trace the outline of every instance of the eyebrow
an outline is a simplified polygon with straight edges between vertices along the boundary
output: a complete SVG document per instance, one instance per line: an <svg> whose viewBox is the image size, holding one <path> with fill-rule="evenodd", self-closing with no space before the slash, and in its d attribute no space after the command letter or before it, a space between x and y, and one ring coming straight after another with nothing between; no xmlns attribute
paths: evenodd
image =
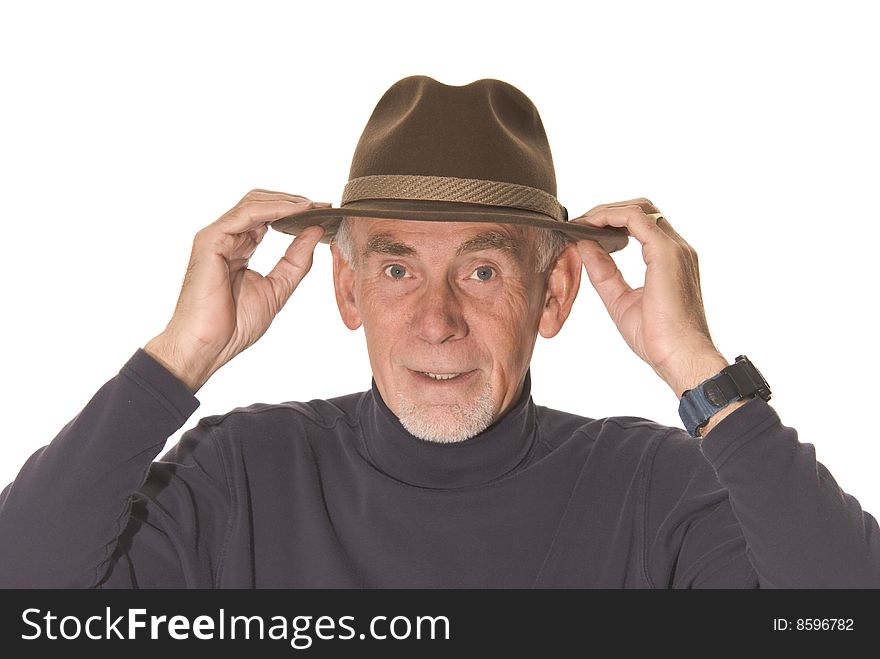
<svg viewBox="0 0 880 659"><path fill-rule="evenodd" d="M362 253L362 258L366 258L372 254L386 254L396 256L413 256L417 254L416 250L412 246L396 241L389 235L389 234L381 233L372 235L369 239Z"/></svg>
<svg viewBox="0 0 880 659"><path fill-rule="evenodd" d="M476 235L460 244L456 252L456 257L467 253L490 249L500 250L508 253L515 258L519 258L523 251L523 240L498 230L491 230ZM370 236L362 253L362 258L366 258L372 254L386 254L394 256L417 256L417 249L407 244L395 240L387 233L378 233Z"/></svg>
<svg viewBox="0 0 880 659"><path fill-rule="evenodd" d="M461 244L458 248L456 253L457 257L470 252L492 249L503 251L508 253L512 256L517 258L522 254L523 248L523 241L504 232L496 230L492 230L478 234Z"/></svg>

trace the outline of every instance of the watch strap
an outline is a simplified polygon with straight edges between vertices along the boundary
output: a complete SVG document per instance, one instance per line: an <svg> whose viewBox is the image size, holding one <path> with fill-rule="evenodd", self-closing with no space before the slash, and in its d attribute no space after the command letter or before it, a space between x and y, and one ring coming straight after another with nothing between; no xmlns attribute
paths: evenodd
<svg viewBox="0 0 880 659"><path fill-rule="evenodd" d="M683 393L679 406L679 414L689 434L699 438L698 430L706 424L711 416L731 403L753 395L758 395L765 400L769 400L771 395L768 383L745 355L737 356L735 363L726 367L718 374L705 380L697 386Z"/></svg>

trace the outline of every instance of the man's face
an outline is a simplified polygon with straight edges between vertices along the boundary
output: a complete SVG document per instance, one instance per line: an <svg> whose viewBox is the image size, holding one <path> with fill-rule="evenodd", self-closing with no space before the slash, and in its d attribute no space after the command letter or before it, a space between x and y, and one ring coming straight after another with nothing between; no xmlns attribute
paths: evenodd
<svg viewBox="0 0 880 659"><path fill-rule="evenodd" d="M505 413L519 398L538 332L552 337L561 326L548 284L552 272L535 273L534 229L512 225L465 222L442 222L357 218L351 221L355 265L347 265L334 246L334 278L340 310L347 325L353 329L363 324L373 376L383 400L413 435L436 441L458 441L477 434Z"/></svg>

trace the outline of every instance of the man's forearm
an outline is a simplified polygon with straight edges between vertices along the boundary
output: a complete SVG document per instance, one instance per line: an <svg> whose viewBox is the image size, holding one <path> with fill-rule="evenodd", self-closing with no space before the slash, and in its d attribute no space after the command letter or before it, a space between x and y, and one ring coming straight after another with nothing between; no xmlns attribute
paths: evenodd
<svg viewBox="0 0 880 659"><path fill-rule="evenodd" d="M14 481L0 496L0 587L50 587L79 588L92 587L101 576L127 520L131 494L143 483L147 469L170 435L180 428L198 406L198 401L147 355L136 353L114 378L105 383L74 419L64 427L51 443L38 451L28 460ZM163 389L171 395L161 395L152 383L165 383Z"/></svg>
<svg viewBox="0 0 880 659"><path fill-rule="evenodd" d="M816 458L814 445L800 442L796 430L782 424L774 409L760 397L740 404L749 408L741 414L728 414L724 423L718 422L700 444L701 450L715 470L720 484L727 490L733 512L738 521L748 548L748 558L759 576L761 587L880 588L880 529L875 518L861 508L857 500L842 489L827 470Z"/></svg>

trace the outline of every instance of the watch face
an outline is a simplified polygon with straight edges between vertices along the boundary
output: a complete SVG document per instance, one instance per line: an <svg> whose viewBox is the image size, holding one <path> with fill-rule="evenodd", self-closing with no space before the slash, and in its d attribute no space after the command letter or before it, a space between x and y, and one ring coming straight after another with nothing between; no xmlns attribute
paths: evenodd
<svg viewBox="0 0 880 659"><path fill-rule="evenodd" d="M710 380L704 384L703 391L708 401L716 407L721 407L727 404L728 401L719 385L714 380Z"/></svg>

